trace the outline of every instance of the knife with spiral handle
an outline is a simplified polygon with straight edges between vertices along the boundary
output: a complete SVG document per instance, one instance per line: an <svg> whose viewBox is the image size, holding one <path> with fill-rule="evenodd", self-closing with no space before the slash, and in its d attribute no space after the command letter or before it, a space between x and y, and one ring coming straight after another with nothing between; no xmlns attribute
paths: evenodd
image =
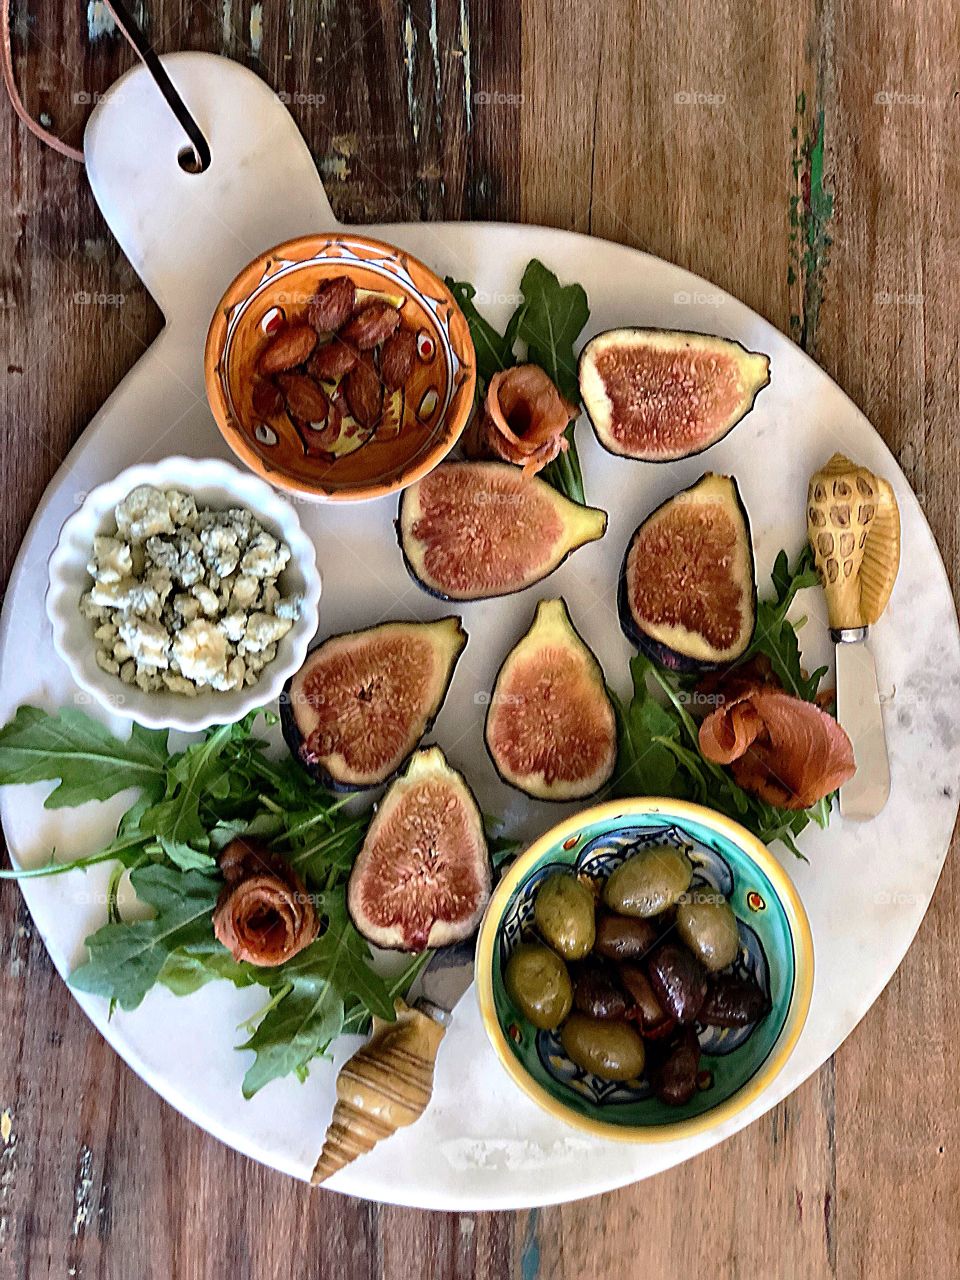
<svg viewBox="0 0 960 1280"><path fill-rule="evenodd" d="M473 982L475 935L462 942L436 951L416 981L410 994L413 1004L396 1000L396 1022L374 1018L371 1038L341 1068L337 1079L335 1108L310 1182L317 1186L350 1162L371 1150L373 1146L419 1118L431 1099L436 1057L455 1005Z"/></svg>
<svg viewBox="0 0 960 1280"><path fill-rule="evenodd" d="M900 518L895 496L889 483L838 452L810 479L807 508L808 534L826 596L831 637L836 647L837 718L852 742L857 772L840 788L840 811L844 817L867 821L881 811L889 795L890 774L875 663L867 642L869 628L879 619L889 599L898 573L900 553Z"/></svg>

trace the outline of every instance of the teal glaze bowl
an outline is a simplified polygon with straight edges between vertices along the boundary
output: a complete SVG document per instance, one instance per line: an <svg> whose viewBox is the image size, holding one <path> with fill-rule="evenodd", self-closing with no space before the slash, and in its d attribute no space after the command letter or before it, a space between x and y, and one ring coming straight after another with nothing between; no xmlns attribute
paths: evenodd
<svg viewBox="0 0 960 1280"><path fill-rule="evenodd" d="M799 1038L809 1008L813 983L813 941L806 913L787 874L766 847L740 825L704 807L679 801L645 798L606 802L565 820L539 838L505 873L491 900L480 929L476 957L476 985L484 1027L501 1062L519 1087L553 1116L598 1137L640 1142L673 1140L697 1134L727 1121L751 1103L779 1073ZM520 940L534 936L533 907L538 886L552 873L563 869L600 885L623 860L641 849L665 844L684 848L694 865L694 885L707 884L725 894L739 922L740 948L733 970L754 977L770 998L770 1012L751 1028L725 1029L698 1026L702 1070L710 1073L711 1083L681 1107L659 1102L645 1078L624 1082L606 1081L582 1070L565 1055L557 1031L537 1031L513 1005L502 980L507 961Z"/></svg>

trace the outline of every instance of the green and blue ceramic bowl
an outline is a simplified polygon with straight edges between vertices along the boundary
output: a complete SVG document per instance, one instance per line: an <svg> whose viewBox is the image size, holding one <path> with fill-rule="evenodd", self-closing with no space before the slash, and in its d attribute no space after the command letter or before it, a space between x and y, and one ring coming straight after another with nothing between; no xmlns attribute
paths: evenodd
<svg viewBox="0 0 960 1280"><path fill-rule="evenodd" d="M476 962L476 983L484 1027L504 1067L524 1092L555 1117L599 1137L641 1142L673 1140L697 1134L727 1121L753 1102L780 1072L799 1038L810 1004L813 982L813 941L806 913L788 876L769 850L739 824L704 807L679 801L646 798L607 802L565 820L538 839L508 870L495 891L480 929ZM512 949L533 931L533 904L538 887L551 872L566 870L600 883L634 851L667 843L685 848L695 868L694 883L708 883L727 897L739 922L740 951L733 969L753 976L769 996L771 1011L756 1025L741 1029L698 1028L702 1054L701 1069L709 1072L712 1083L682 1107L669 1106L657 1100L646 1081L608 1082L583 1071L564 1054L557 1032L538 1031L513 1007L502 977Z"/></svg>

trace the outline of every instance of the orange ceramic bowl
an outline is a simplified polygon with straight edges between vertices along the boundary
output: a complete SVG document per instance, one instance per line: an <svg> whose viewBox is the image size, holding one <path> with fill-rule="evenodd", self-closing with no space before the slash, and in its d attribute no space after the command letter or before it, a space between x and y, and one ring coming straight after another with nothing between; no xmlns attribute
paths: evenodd
<svg viewBox="0 0 960 1280"><path fill-rule="evenodd" d="M209 328L205 352L205 378L209 403L221 433L234 453L270 484L318 501L359 501L382 497L417 481L435 467L457 442L471 414L476 381L475 353L465 317L441 279L414 257L385 243L345 232L305 236L282 244L259 256L236 277L222 298ZM328 400L327 418L312 424L289 415L286 406L265 408L272 392L257 372L258 359L275 334L286 325L306 322L309 301L322 281L347 274L357 288L358 305L384 299L401 310L401 325L416 334L416 355L411 372L400 389L384 392L381 414L373 426L363 426L350 415L341 381L319 382Z"/></svg>

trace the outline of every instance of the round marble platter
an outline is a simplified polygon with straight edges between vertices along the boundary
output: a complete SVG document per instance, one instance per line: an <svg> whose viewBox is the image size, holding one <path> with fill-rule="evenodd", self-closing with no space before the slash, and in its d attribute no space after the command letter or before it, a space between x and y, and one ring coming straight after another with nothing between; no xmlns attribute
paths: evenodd
<svg viewBox="0 0 960 1280"><path fill-rule="evenodd" d="M936 885L956 816L960 750L960 651L956 612L937 547L910 486L879 436L842 391L784 336L740 303L679 268L622 246L555 230L511 225L438 224L364 227L363 232L405 247L442 274L473 282L487 317L501 325L513 308L522 268L536 255L564 280L583 283L592 309L587 335L621 323L713 331L771 355L772 379L753 412L722 442L699 457L660 467L616 459L600 450L585 420L576 429L588 500L610 511L610 530L542 583L514 597L459 608L470 640L432 737L468 775L484 810L502 814L511 830L529 839L572 810L529 802L499 783L481 743L484 703L502 656L528 625L538 598L562 594L614 687L627 691L629 651L614 612L616 575L627 537L646 512L708 469L735 474L751 517L761 592L780 546L795 554L803 543L806 480L837 448L888 478L895 488L903 519L903 567L888 610L873 634L892 768L892 796L881 816L863 825L834 818L829 830L803 833L804 862L775 847L806 904L814 934L816 969L811 1014L794 1054L777 1080L737 1119L692 1139L648 1146L594 1140L545 1115L513 1086L486 1041L472 993L462 1000L440 1054L434 1100L421 1120L337 1175L329 1186L357 1196L435 1209L519 1208L594 1194L650 1176L713 1145L764 1113L814 1072L849 1035L888 981L911 943ZM47 489L14 566L2 615L0 717L5 722L24 701L52 708L84 702L54 651L43 605L47 561L63 523L89 489L129 465L175 453L226 456L203 393L203 347L208 322L226 284L255 254L291 236L337 227L310 155L284 105L251 71L210 55L187 53L164 60L211 143L214 163L205 175L188 175L176 163L183 139L145 72L134 69L112 89L90 118L85 143L90 181L110 227L167 318L164 329L83 434ZM308 1177L333 1107L335 1070L358 1042L350 1037L337 1044L333 1062L315 1062L307 1082L277 1081L246 1103L239 1090L248 1055L233 1049L261 995L218 982L183 1000L155 989L138 1010L108 1018L105 1000L75 996L101 1033L148 1084L193 1121L241 1152L299 1178ZM451 609L421 592L405 574L393 529L396 501L355 506L297 506L307 532L314 537L324 583L320 630L325 634L394 618L435 618ZM131 794L78 810L44 810L49 783L0 791L0 814L13 856L23 866L93 851L110 835ZM23 882L22 890L50 956L64 977L84 956L83 938L104 922L105 867L89 873ZM812 665L831 657L821 593L813 589L802 596L804 659Z"/></svg>

